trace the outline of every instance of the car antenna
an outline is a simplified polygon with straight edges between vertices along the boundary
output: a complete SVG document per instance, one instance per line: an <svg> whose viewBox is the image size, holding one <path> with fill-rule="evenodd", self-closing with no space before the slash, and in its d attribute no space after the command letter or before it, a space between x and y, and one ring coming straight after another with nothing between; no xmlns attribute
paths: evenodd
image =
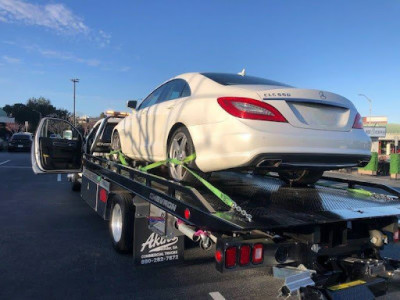
<svg viewBox="0 0 400 300"><path fill-rule="evenodd" d="M243 68L241 72L237 73L237 74L241 76L245 76L245 68Z"/></svg>

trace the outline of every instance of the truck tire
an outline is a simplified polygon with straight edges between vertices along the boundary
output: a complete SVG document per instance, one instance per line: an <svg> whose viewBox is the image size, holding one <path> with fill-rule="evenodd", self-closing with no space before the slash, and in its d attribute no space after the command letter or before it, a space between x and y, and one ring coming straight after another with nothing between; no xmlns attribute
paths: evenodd
<svg viewBox="0 0 400 300"><path fill-rule="evenodd" d="M71 187L72 191L79 192L81 189L81 183L78 181L72 181L71 183Z"/></svg>
<svg viewBox="0 0 400 300"><path fill-rule="evenodd" d="M133 237L134 215L134 207L132 203L132 198L129 194L121 193L119 194L114 194L111 199L111 209L110 213L109 226L111 238L114 247L118 252L122 253L126 253L132 251L133 245Z"/></svg>

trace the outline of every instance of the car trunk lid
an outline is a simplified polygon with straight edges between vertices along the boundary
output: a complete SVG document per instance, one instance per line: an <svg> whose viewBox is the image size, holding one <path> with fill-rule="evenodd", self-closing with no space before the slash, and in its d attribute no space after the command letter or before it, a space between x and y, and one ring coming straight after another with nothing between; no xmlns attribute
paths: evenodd
<svg viewBox="0 0 400 300"><path fill-rule="evenodd" d="M312 129L338 131L347 131L351 130L356 112L355 108L351 102L345 98L336 94L324 91L307 89L287 88L272 86L259 86L254 85L250 86L240 86L243 88L254 91L260 96L262 100L272 105L280 111L292 126L303 128Z"/></svg>

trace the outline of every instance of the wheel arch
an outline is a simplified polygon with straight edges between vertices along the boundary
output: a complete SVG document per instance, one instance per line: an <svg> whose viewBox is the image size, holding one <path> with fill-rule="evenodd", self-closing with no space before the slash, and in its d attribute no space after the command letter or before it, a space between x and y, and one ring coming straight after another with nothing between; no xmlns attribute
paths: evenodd
<svg viewBox="0 0 400 300"><path fill-rule="evenodd" d="M111 137L111 148L112 146L112 145L115 134L118 134L119 136L120 143L121 149L121 150L124 149L122 143L123 145L123 141L122 141L123 139L121 138L121 134L117 127L118 126L115 126L112 132Z"/></svg>
<svg viewBox="0 0 400 300"><path fill-rule="evenodd" d="M184 123L180 122L178 122L174 124L170 129L168 133L168 134L165 147L166 151L168 151L168 146L173 133L180 127L185 127L187 128ZM168 157L168 154L167 155Z"/></svg>

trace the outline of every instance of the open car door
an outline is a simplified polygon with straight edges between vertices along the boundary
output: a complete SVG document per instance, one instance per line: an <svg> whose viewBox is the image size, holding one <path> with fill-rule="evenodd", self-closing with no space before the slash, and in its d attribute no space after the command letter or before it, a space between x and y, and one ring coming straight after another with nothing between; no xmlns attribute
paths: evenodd
<svg viewBox="0 0 400 300"><path fill-rule="evenodd" d="M79 132L71 123L65 120L53 118L42 118L36 131L31 153L32 164L33 172L37 174L44 173L76 173L82 171L83 139L82 135Z"/></svg>

